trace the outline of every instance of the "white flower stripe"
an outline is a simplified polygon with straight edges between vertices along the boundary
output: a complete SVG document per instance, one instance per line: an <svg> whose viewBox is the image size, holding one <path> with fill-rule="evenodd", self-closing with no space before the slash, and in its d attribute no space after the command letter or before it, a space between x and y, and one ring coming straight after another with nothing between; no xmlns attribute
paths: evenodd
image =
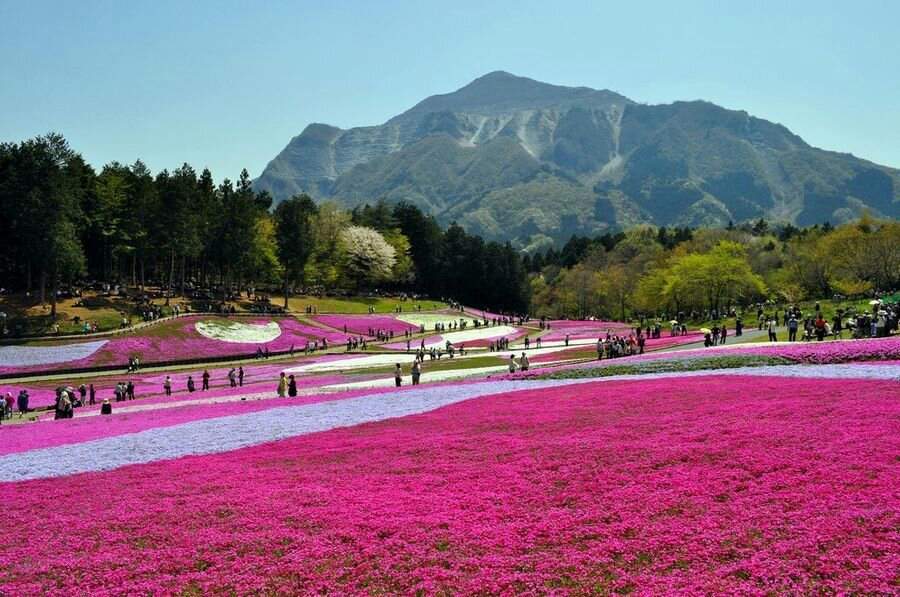
<svg viewBox="0 0 900 597"><path fill-rule="evenodd" d="M92 355L106 344L107 340L51 346L10 346L0 347L0 367L22 367L60 363L83 359Z"/></svg>

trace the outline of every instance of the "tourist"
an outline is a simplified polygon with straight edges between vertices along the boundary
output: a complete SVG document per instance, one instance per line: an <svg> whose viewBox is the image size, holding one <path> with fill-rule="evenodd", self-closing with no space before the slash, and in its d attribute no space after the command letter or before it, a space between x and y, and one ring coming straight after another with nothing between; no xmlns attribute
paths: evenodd
<svg viewBox="0 0 900 597"><path fill-rule="evenodd" d="M171 389L172 385L171 383L171 379L169 375L167 375L164 381L163 388L164 386L164 392L166 396L171 396Z"/></svg>
<svg viewBox="0 0 900 597"><path fill-rule="evenodd" d="M13 408L14 400L11 392L6 392L3 406L5 414L7 418L11 418L13 412Z"/></svg>
<svg viewBox="0 0 900 597"><path fill-rule="evenodd" d="M280 374L279 382L277 388L277 395L282 398L286 396L287 390L287 384L288 386L286 375L283 371Z"/></svg>
<svg viewBox="0 0 900 597"><path fill-rule="evenodd" d="M720 344L724 344L726 343L727 333L727 329L724 324L721 328L720 335ZM643 349L642 348L641 353L643 353Z"/></svg>
<svg viewBox="0 0 900 597"><path fill-rule="evenodd" d="M17 409L21 417L25 413L29 412L29 395L27 390L23 388L19 393L17 397Z"/></svg>
<svg viewBox="0 0 900 597"><path fill-rule="evenodd" d="M231 388L237 387L237 379L236 372L235 368L232 367L229 372L228 375L229 384Z"/></svg>
<svg viewBox="0 0 900 597"><path fill-rule="evenodd" d="M238 373L238 382L240 387L244 386L243 385L244 377L244 371L242 366L239 366Z"/></svg>
<svg viewBox="0 0 900 597"><path fill-rule="evenodd" d="M208 371L209 370L204 370L203 374L202 375L202 390L204 391L209 390L209 383L210 375Z"/></svg>
<svg viewBox="0 0 900 597"><path fill-rule="evenodd" d="M520 360L520 367L523 372L529 370L530 363L528 358L525 352L522 352Z"/></svg>
<svg viewBox="0 0 900 597"><path fill-rule="evenodd" d="M129 400L135 400L135 386L132 380L128 380L126 388L126 393Z"/></svg>
<svg viewBox="0 0 900 597"><path fill-rule="evenodd" d="M571 335L567 334L565 336L565 346L567 347L569 346L570 336Z"/></svg>
<svg viewBox="0 0 900 597"><path fill-rule="evenodd" d="M417 358L413 363L412 370L412 385L419 385L420 381L421 371L421 366L420 362Z"/></svg>
<svg viewBox="0 0 900 597"><path fill-rule="evenodd" d="M398 362L395 367L394 375L395 385L397 387L401 387L402 383L402 370L401 366Z"/></svg>
<svg viewBox="0 0 900 597"><path fill-rule="evenodd" d="M112 406L110 402L109 398L104 398L101 406L100 415L112 415Z"/></svg>
<svg viewBox="0 0 900 597"><path fill-rule="evenodd" d="M799 323L796 318L792 313L787 323L789 338L787 339L791 342L797 341L797 334Z"/></svg>
<svg viewBox="0 0 900 597"><path fill-rule="evenodd" d="M510 374L515 373L517 370L517 365L514 358L514 355L511 354L509 357L509 361L508 368Z"/></svg>
<svg viewBox="0 0 900 597"><path fill-rule="evenodd" d="M73 405L68 391L64 389L63 391L58 391L57 396L54 419L61 419L72 418L73 414Z"/></svg>
<svg viewBox="0 0 900 597"><path fill-rule="evenodd" d="M80 401L81 405L82 405L86 404L87 388L85 384L81 384L78 389L79 391Z"/></svg>
<svg viewBox="0 0 900 597"><path fill-rule="evenodd" d="M95 405L96 403L96 391L93 383L92 382L89 386L89 404L91 405Z"/></svg>
<svg viewBox="0 0 900 597"><path fill-rule="evenodd" d="M195 383L192 376L190 374L187 380L187 389L189 393L193 393L195 390Z"/></svg>
<svg viewBox="0 0 900 597"><path fill-rule="evenodd" d="M767 324L768 336L770 342L777 342L777 335L776 330L777 326L777 322L774 316L769 319Z"/></svg>
<svg viewBox="0 0 900 597"><path fill-rule="evenodd" d="M817 315L814 325L815 327L815 334L818 341L822 341L826 333L826 322L820 311Z"/></svg>
<svg viewBox="0 0 900 597"><path fill-rule="evenodd" d="M297 391L297 384L295 378L293 374L289 375L288 390L288 396L292 397L296 397L298 392Z"/></svg>

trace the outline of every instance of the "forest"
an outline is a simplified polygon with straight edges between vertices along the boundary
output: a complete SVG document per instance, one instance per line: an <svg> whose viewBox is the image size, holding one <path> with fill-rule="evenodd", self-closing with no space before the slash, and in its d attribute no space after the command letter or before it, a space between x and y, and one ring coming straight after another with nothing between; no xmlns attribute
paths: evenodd
<svg viewBox="0 0 900 597"><path fill-rule="evenodd" d="M739 306L762 302L791 303L807 299L871 296L900 288L900 223L863 217L855 223L797 228L789 223L745 222L718 229L637 227L592 238L574 236L560 248L528 255L507 243L487 242L452 223L446 230L412 204L377 201L348 211L328 202L317 204L306 195L296 195L274 206L269 193L255 191L246 169L233 181L227 178L216 184L208 168L199 172L188 164L153 174L140 160L129 166L113 161L97 172L60 135L50 134L18 143L0 144L0 235L0 289L31 292L53 307L60 288L89 281L114 282L138 287L155 286L183 295L187 288L203 287L226 293L250 287L271 288L286 297L293 293L411 293L452 300L491 310L559 318L663 316L684 313L716 315Z"/></svg>

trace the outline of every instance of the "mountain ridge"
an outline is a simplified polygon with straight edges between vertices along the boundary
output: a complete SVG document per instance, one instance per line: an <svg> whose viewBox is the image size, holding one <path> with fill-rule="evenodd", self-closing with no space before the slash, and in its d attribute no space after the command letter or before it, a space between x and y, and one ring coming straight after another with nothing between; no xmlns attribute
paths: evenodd
<svg viewBox="0 0 900 597"><path fill-rule="evenodd" d="M804 225L824 221L836 223L858 217L865 211L882 217L900 218L900 171L847 154L814 148L783 125L699 99L654 105L639 103L613 91L554 85L494 70L453 92L430 96L380 125L343 129L322 123L311 123L272 160L254 184L279 200L303 191L320 200L334 200L348 207L381 199L414 202L445 224L455 220L474 233L532 248L560 241L572 233L591 234L644 222L662 225L722 225L761 217Z"/></svg>

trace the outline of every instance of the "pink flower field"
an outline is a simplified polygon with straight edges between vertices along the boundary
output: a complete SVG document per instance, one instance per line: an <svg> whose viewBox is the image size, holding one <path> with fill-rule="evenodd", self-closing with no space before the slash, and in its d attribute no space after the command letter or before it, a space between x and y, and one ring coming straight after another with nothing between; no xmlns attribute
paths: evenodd
<svg viewBox="0 0 900 597"><path fill-rule="evenodd" d="M580 339L596 339L601 336L605 337L607 331L620 335L630 333L633 329L630 325L622 322L609 321L573 320L551 320L550 325L550 331L542 336L542 341L563 341L568 333L571 340Z"/></svg>
<svg viewBox="0 0 900 597"><path fill-rule="evenodd" d="M263 343L225 342L205 337L196 331L196 323L204 321L232 321L208 316L190 316L176 319L142 329L136 332L110 337L102 347L88 357L74 360L21 367L0 364L0 373L22 373L120 364L125 367L130 356L137 356L144 362L174 361L210 357L253 355L258 348L267 348L272 352L289 350L292 345L298 350L303 349L308 342L326 340L333 345L346 342L346 334L302 323L291 317L269 319L241 318L232 319L242 323L259 325L274 321L280 326L281 333L274 341Z"/></svg>
<svg viewBox="0 0 900 597"><path fill-rule="evenodd" d="M389 315L315 315L314 319L318 322L342 332L346 326L347 334L369 336L370 330L388 333L393 331L395 335L402 335L404 331L418 331L418 327L395 318Z"/></svg>
<svg viewBox="0 0 900 597"><path fill-rule="evenodd" d="M0 553L7 554L0 572L0 591L9 594L460 594L638 593L643 594L894 594L898 591L900 500L897 490L897 455L900 451L900 384L886 381L717 376L596 383L505 393L473 399L422 414L312 434L215 455L194 456L96 473L0 484L7 522L0 529Z"/></svg>
<svg viewBox="0 0 900 597"><path fill-rule="evenodd" d="M18 384L0 382L0 394L10 392L15 399L21 389L27 389L30 395L29 408L38 408L55 404L55 388L61 385L69 385L77 389L81 383L94 383L98 404L104 397L114 401L114 388L117 383L132 381L135 385L136 403L144 404L157 400L166 401L234 394L227 376L232 365L221 367L205 367L210 374L211 391L205 392L200 391L204 367L184 370L113 375L89 379L74 378L70 381L59 380ZM276 386L280 372L298 364L309 364L342 359L344 355L324 354L319 356L307 357L293 361L263 362L243 365L245 373L244 383L246 388L260 384L272 389ZM330 383L321 376L305 377L297 376L298 386L315 383L321 384ZM167 374L171 377L173 396L165 399L163 384ZM198 391L192 394L187 392L186 386L188 375L193 376ZM333 383L343 379L332 377ZM77 409L76 413L82 413L86 409Z"/></svg>

